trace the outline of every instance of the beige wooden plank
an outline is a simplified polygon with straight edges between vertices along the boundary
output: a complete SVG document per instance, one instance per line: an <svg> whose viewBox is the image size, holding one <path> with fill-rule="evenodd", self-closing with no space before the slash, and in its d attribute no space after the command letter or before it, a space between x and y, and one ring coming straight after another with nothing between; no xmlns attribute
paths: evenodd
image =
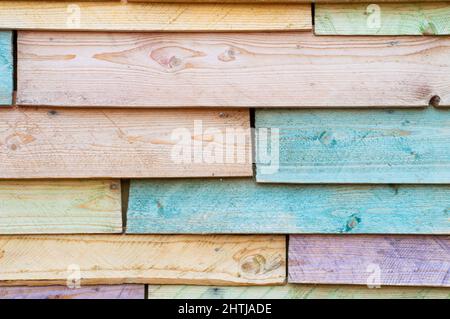
<svg viewBox="0 0 450 319"><path fill-rule="evenodd" d="M242 109L223 110L203 109L57 109L38 108L1 108L0 113L0 178L87 178L114 177L118 178L137 177L184 177L233 176L252 176L250 124L249 111ZM211 159L206 156L211 153L223 155Z"/></svg>
<svg viewBox="0 0 450 319"><path fill-rule="evenodd" d="M173 235L165 236L151 235L145 236L123 235L92 235L88 236L64 235L42 236L0 236L0 285L66 284L68 279L72 284L109 284L132 283L175 284L193 284L248 285L282 284L285 280L286 252L286 238L282 236L193 236Z"/></svg>

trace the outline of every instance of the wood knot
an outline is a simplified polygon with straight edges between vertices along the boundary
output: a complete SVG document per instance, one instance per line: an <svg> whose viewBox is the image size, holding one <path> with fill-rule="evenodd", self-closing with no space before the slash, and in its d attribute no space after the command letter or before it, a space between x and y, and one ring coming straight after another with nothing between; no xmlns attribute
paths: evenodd
<svg viewBox="0 0 450 319"><path fill-rule="evenodd" d="M55 110L51 110L47 112L49 114L47 115L53 116L58 114L59 113Z"/></svg>
<svg viewBox="0 0 450 319"><path fill-rule="evenodd" d="M438 107L441 101L441 100L440 96L436 95L435 95L433 96L432 96L429 102L429 106Z"/></svg>
<svg viewBox="0 0 450 319"><path fill-rule="evenodd" d="M240 268L243 273L251 275L254 275L262 273L265 268L266 262L266 260L264 256L260 254L254 254L256 255L252 255L244 257L241 261Z"/></svg>
<svg viewBox="0 0 450 319"><path fill-rule="evenodd" d="M11 144L10 147L10 149L14 151L18 149L16 148L18 148L16 144Z"/></svg>

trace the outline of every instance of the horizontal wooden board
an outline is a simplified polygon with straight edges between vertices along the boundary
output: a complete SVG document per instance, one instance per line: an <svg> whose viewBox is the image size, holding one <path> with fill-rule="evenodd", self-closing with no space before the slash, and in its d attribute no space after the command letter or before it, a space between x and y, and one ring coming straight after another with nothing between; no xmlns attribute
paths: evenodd
<svg viewBox="0 0 450 319"><path fill-rule="evenodd" d="M62 1L43 1L1 1L0 28L6 29L57 30L148 31L247 31L258 30L262 31L285 30L312 30L312 24L311 9L309 5L301 4L264 4L260 5L240 4L206 4L144 3L131 3L103 1L98 2Z"/></svg>
<svg viewBox="0 0 450 319"><path fill-rule="evenodd" d="M56 180L52 181L36 180L0 180L0 234L25 234L74 233L122 233L121 191L120 180Z"/></svg>
<svg viewBox="0 0 450 319"><path fill-rule="evenodd" d="M431 108L426 109L374 110L256 110L255 120L257 147L257 173L257 182L306 183L416 183L450 183L450 110ZM275 150L269 149L270 143ZM264 154L270 154L269 160Z"/></svg>
<svg viewBox="0 0 450 319"><path fill-rule="evenodd" d="M281 286L230 287L216 286L171 285L148 285L148 299L367 299L450 299L450 289L446 288L406 287L382 287L378 289L372 289L364 286L310 285L289 284Z"/></svg>
<svg viewBox="0 0 450 319"><path fill-rule="evenodd" d="M186 284L253 285L280 284L285 281L286 253L286 236L181 236L177 235L163 236L103 235L78 236L74 235L36 235L34 236L0 236L0 285L66 284L69 279L71 284L79 279L81 286L88 284L151 283L158 284Z"/></svg>
<svg viewBox="0 0 450 319"><path fill-rule="evenodd" d="M408 3L362 4L357 3L349 4L317 4L315 11L315 33L318 35L450 35L450 5L445 2L436 2L434 3Z"/></svg>
<svg viewBox="0 0 450 319"><path fill-rule="evenodd" d="M215 179L203 180L181 179L158 179L154 180L132 180L127 217L127 233L329 233L347 233L450 234L449 208L450 204L450 186L341 186L256 184L250 179Z"/></svg>
<svg viewBox="0 0 450 319"><path fill-rule="evenodd" d="M13 81L13 64L12 41L12 32L5 31L0 33L0 105L7 105L12 103Z"/></svg>
<svg viewBox="0 0 450 319"><path fill-rule="evenodd" d="M179 110L175 109L59 109L34 108L5 108L0 111L0 178L78 178L111 177L123 178L130 177L167 177L252 176L250 127L249 111L237 109L230 110L194 109ZM232 137L233 129L237 135L242 134L243 139L226 139ZM222 154L221 158L210 158L209 154L215 155Z"/></svg>
<svg viewBox="0 0 450 319"><path fill-rule="evenodd" d="M211 3L243 3L241 2L248 3L256 3L260 2L269 3L335 3L358 2L366 2L369 0L189 0L189 2L198 3L202 3L206 2ZM173 3L181 2L185 2L188 0L157 0L159 2L168 3L175 2ZM376 2L412 2L412 0L380 0ZM156 0L126 0L132 2L152 2ZM432 2L437 0L420 0L420 2ZM86 0L89 1L99 1L97 0ZM114 1L121 1L119 0L111 0ZM42 1L48 1L46 0L39 0ZM450 0L443 0L448 1Z"/></svg>
<svg viewBox="0 0 450 319"><path fill-rule="evenodd" d="M355 284L375 286L379 285L420 286L437 286L450 287L450 236L326 236L313 235L309 236L290 236L289 243L289 283L339 284Z"/></svg>
<svg viewBox="0 0 450 319"><path fill-rule="evenodd" d="M0 287L0 299L144 299L145 295L145 285L105 285L103 286L91 286L76 288L70 288L63 286L28 287L27 286L15 287Z"/></svg>
<svg viewBox="0 0 450 319"><path fill-rule="evenodd" d="M307 32L247 33L133 33L33 32L23 31L18 33L18 89L17 104L22 105L82 106L173 107L345 107L427 106L433 97L439 96L441 105L450 106L450 37L317 37Z"/></svg>

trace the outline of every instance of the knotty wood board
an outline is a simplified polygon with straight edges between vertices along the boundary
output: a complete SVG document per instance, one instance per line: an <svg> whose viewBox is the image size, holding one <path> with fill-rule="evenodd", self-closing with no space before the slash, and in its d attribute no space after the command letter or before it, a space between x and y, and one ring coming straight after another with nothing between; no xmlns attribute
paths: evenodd
<svg viewBox="0 0 450 319"><path fill-rule="evenodd" d="M12 32L3 31L5 32L0 32L0 105L7 105L12 103L13 79L13 64L12 41Z"/></svg>
<svg viewBox="0 0 450 319"><path fill-rule="evenodd" d="M286 253L286 236L185 236L171 235L167 236L93 235L86 236L68 235L36 236L0 236L0 250L2 254L0 261L0 285L39 285L66 284L67 279L77 274L74 270L78 265L81 275L81 286L89 284L152 283L155 284L184 284L253 285L280 284L285 281Z"/></svg>
<svg viewBox="0 0 450 319"><path fill-rule="evenodd" d="M289 285L277 286L232 287L213 286L173 285L148 285L148 299L367 299L450 299L450 289L446 288L406 287L382 287L378 289L372 289L363 286L311 285L287 284Z"/></svg>
<svg viewBox="0 0 450 319"><path fill-rule="evenodd" d="M290 236L289 243L289 283L338 284L372 284L410 286L435 286L450 287L450 236L313 236ZM379 269L380 275L378 282L376 274Z"/></svg>
<svg viewBox="0 0 450 319"><path fill-rule="evenodd" d="M6 29L59 30L139 31L247 31L258 30L262 31L285 30L312 30L311 6L303 4L219 4L197 4L143 3L99 2L88 2L72 1L68 2L56 1L43 2L39 1L1 1L0 28Z"/></svg>
<svg viewBox="0 0 450 319"><path fill-rule="evenodd" d="M301 110L256 110L255 120L256 132L256 141L263 139L256 154L262 154L257 161L257 182L306 183L415 183L450 183L450 110L430 107L426 109L346 110ZM268 162L264 157L267 148L264 144L264 138L271 143L269 131L279 135L275 145L277 153L275 151Z"/></svg>
<svg viewBox="0 0 450 319"><path fill-rule="evenodd" d="M450 5L445 2L437 2L435 3L394 3L378 4L378 7L368 8L369 3L363 4L320 4L316 5L315 14L315 33L318 35L450 35ZM372 19L379 17L379 23ZM376 12L371 11L375 9L380 10Z"/></svg>
<svg viewBox="0 0 450 319"><path fill-rule="evenodd" d="M145 295L145 285L105 285L103 286L91 286L76 288L68 288L64 286L26 287L28 286L14 287L0 287L0 299L144 299Z"/></svg>
<svg viewBox="0 0 450 319"><path fill-rule="evenodd" d="M0 234L75 233L122 233L121 191L120 186L120 180L55 180L51 181L41 180L0 180Z"/></svg>
<svg viewBox="0 0 450 319"><path fill-rule="evenodd" d="M443 106L450 105L450 37L317 37L307 32L247 33L131 33L35 32L23 31L18 33L18 89L17 104L22 105L83 106L178 107L346 107L427 106L433 96L439 96Z"/></svg>
<svg viewBox="0 0 450 319"><path fill-rule="evenodd" d="M127 216L127 233L256 233L366 233L381 234L386 233L397 234L450 234L450 221L448 217L450 204L450 185L436 186L382 186L344 185L336 186L277 184L256 184L252 179L171 179L157 179L153 180L132 180Z"/></svg>
<svg viewBox="0 0 450 319"><path fill-rule="evenodd" d="M89 109L5 108L0 111L0 162L2 166L0 178L78 178L111 177L123 178L132 177L177 177L238 176L252 176L250 131L247 139L229 141L214 134L214 128L227 137L227 130L235 129L245 134L250 126L249 111L237 109L229 110L195 109ZM224 160L207 163L204 159L214 146L223 150ZM235 153L235 157L228 156L226 151L227 147ZM183 156L188 154L189 149L192 155L183 162ZM183 144L187 149L178 151ZM203 156L197 161L194 156ZM203 143L203 149L196 146ZM242 153L242 158L236 156Z"/></svg>

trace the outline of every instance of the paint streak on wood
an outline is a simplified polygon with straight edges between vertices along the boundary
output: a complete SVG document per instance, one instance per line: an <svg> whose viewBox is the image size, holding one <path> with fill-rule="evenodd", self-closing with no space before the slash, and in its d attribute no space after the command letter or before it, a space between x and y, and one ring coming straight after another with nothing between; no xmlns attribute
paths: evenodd
<svg viewBox="0 0 450 319"><path fill-rule="evenodd" d="M206 180L186 179L157 179L155 180L132 180L127 218L127 233L318 233L431 234L450 234L449 208L450 204L450 185L434 186L344 186L298 185L256 184L250 179L210 179Z"/></svg>
<svg viewBox="0 0 450 319"><path fill-rule="evenodd" d="M36 235L34 236L0 236L0 285L42 285L65 284L73 269L79 269L81 276L80 286L91 284L151 283L156 284L178 284L255 285L280 284L285 281L286 255L286 236L186 236L172 235L168 236L100 235L81 236L73 235Z"/></svg>
<svg viewBox="0 0 450 319"><path fill-rule="evenodd" d="M8 31L0 32L0 105L8 105L12 103L13 81L13 64L12 41L12 32Z"/></svg>
<svg viewBox="0 0 450 319"><path fill-rule="evenodd" d="M261 3L259 2L266 3L337 3L366 2L369 0L189 0L189 2L196 3ZM186 2L186 0L158 0L158 2L167 3L171 3ZM376 2L410 2L413 0L380 0ZM130 2L151 2L156 0L127 0ZM420 2L433 2L437 0L420 0ZM97 0L86 0L89 1L99 1ZM112 0L115 1L121 1L119 0ZM41 0L44 1L48 0ZM443 0L446 1L450 0Z"/></svg>
<svg viewBox="0 0 450 319"><path fill-rule="evenodd" d="M339 284L356 284L378 286L390 285L409 286L435 286L450 287L450 236L313 236L290 236L289 245L289 283Z"/></svg>
<svg viewBox="0 0 450 319"><path fill-rule="evenodd" d="M257 182L305 183L420 183L450 183L450 110L431 107L427 109L372 110L257 110L255 124L258 143Z"/></svg>
<svg viewBox="0 0 450 319"><path fill-rule="evenodd" d="M183 107L344 107L428 106L432 97L439 96L441 105L450 106L450 37L317 37L309 33L295 32L260 33L153 33L35 32L21 31L18 35L18 105L84 106Z"/></svg>
<svg viewBox="0 0 450 319"><path fill-rule="evenodd" d="M250 120L248 110L176 109L88 109L6 108L0 111L0 161L1 165L0 178L46 178L141 177L252 176ZM209 156L222 155L210 159Z"/></svg>
<svg viewBox="0 0 450 319"><path fill-rule="evenodd" d="M148 285L148 299L367 299L450 299L450 289L446 288L402 287L382 287L377 289L373 289L363 286L309 285L290 284L281 286L228 287L216 286L171 285Z"/></svg>
<svg viewBox="0 0 450 319"><path fill-rule="evenodd" d="M120 180L56 180L52 181L36 180L0 180L0 234L17 234L80 233L122 233L121 193L120 186Z"/></svg>
<svg viewBox="0 0 450 319"><path fill-rule="evenodd" d="M264 4L260 5L240 4L193 4L136 3L110 2L106 1L96 2L87 2L73 1L69 2L53 1L46 2L38 1L2 1L2 9L0 13L0 28L16 29L53 30L146 31L241 31L306 30L312 30L312 24L311 9L309 5L301 4Z"/></svg>
<svg viewBox="0 0 450 319"><path fill-rule="evenodd" d="M76 288L68 288L64 286L26 287L28 286L14 287L0 287L0 299L145 299L145 285L105 285L103 286L91 286Z"/></svg>
<svg viewBox="0 0 450 319"><path fill-rule="evenodd" d="M315 12L315 33L318 35L450 35L450 5L445 2L437 2L435 3L406 3L361 4L357 3L347 4L317 4Z"/></svg>

